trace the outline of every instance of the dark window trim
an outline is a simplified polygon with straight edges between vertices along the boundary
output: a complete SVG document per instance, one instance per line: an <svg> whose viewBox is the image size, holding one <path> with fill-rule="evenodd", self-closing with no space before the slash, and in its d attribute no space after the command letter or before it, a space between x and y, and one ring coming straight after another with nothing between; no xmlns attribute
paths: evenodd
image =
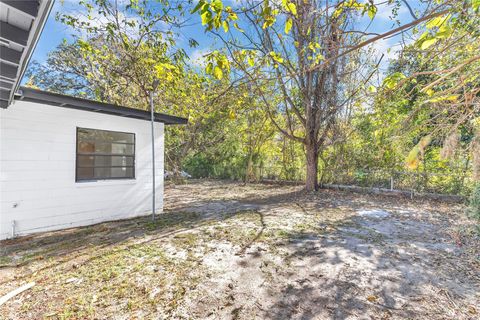
<svg viewBox="0 0 480 320"><path fill-rule="evenodd" d="M104 181L113 180L136 180L136 134L131 132L118 131L99 129L83 127L76 127L76 142L75 169L75 182L79 183L88 182ZM100 131L117 133L132 134L133 136L133 143L122 143L128 145L133 145L133 154L129 155L121 154L111 154L89 153L79 153L78 146L79 148L79 129L95 130ZM104 167L113 168L111 167L129 168L133 168L133 177L113 177L107 178L85 179L78 179L78 168L99 168L102 166L83 167L78 166L78 156L118 156L133 157L133 165L123 166L103 166Z"/></svg>
<svg viewBox="0 0 480 320"><path fill-rule="evenodd" d="M134 157L134 154L125 154L111 153L113 154L105 153L82 153L78 154L77 152L77 155L84 156L115 156L130 157ZM84 129L83 127L82 129Z"/></svg>
<svg viewBox="0 0 480 320"><path fill-rule="evenodd" d="M76 168L134 168L134 165L118 166L97 166L93 165L95 166L79 166Z"/></svg>

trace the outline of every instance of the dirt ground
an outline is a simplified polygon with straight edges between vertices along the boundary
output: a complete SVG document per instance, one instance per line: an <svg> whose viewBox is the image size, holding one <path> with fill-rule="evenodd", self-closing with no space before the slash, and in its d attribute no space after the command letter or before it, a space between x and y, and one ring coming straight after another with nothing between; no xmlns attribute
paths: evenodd
<svg viewBox="0 0 480 320"><path fill-rule="evenodd" d="M462 206L425 200L324 190L314 193L304 193L299 186L255 185L213 181L195 181L185 185L167 186L165 192L165 212L152 224L148 217L100 224L94 226L47 233L1 242L0 271L0 297L25 283L36 282L34 287L18 295L0 307L1 319L244 319L480 319L480 239L474 232L473 222L465 219Z"/></svg>

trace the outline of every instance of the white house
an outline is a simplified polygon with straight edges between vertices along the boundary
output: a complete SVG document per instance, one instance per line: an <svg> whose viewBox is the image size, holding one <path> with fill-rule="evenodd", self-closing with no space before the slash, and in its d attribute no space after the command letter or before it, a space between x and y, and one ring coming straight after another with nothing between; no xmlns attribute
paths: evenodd
<svg viewBox="0 0 480 320"><path fill-rule="evenodd" d="M157 212L161 212L163 203L164 141L164 126L171 124L185 124L187 119L157 113L153 113L154 135L151 139L151 112L56 94L18 86L26 65L51 6L51 1L2 1L0 10L9 10L7 15L1 15L0 78L0 158L0 240L16 236L138 216L152 213L153 176L152 165L156 168L155 196ZM154 141L156 159L152 161L152 140ZM18 23L29 17L31 24Z"/></svg>

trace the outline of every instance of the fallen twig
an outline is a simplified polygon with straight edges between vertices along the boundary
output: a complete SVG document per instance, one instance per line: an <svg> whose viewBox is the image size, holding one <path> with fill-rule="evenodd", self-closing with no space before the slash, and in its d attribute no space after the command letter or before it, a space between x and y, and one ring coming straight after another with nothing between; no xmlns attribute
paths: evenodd
<svg viewBox="0 0 480 320"><path fill-rule="evenodd" d="M14 290L0 298L0 306L2 305L10 299L23 292L31 288L35 285L35 282L30 282Z"/></svg>

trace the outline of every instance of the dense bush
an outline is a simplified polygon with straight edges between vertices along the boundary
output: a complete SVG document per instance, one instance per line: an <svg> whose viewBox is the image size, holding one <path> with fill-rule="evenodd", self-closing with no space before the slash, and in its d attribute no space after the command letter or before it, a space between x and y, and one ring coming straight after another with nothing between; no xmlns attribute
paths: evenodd
<svg viewBox="0 0 480 320"><path fill-rule="evenodd" d="M470 197L469 206L469 210L468 208L469 214L470 216L480 221L480 183L477 183Z"/></svg>

